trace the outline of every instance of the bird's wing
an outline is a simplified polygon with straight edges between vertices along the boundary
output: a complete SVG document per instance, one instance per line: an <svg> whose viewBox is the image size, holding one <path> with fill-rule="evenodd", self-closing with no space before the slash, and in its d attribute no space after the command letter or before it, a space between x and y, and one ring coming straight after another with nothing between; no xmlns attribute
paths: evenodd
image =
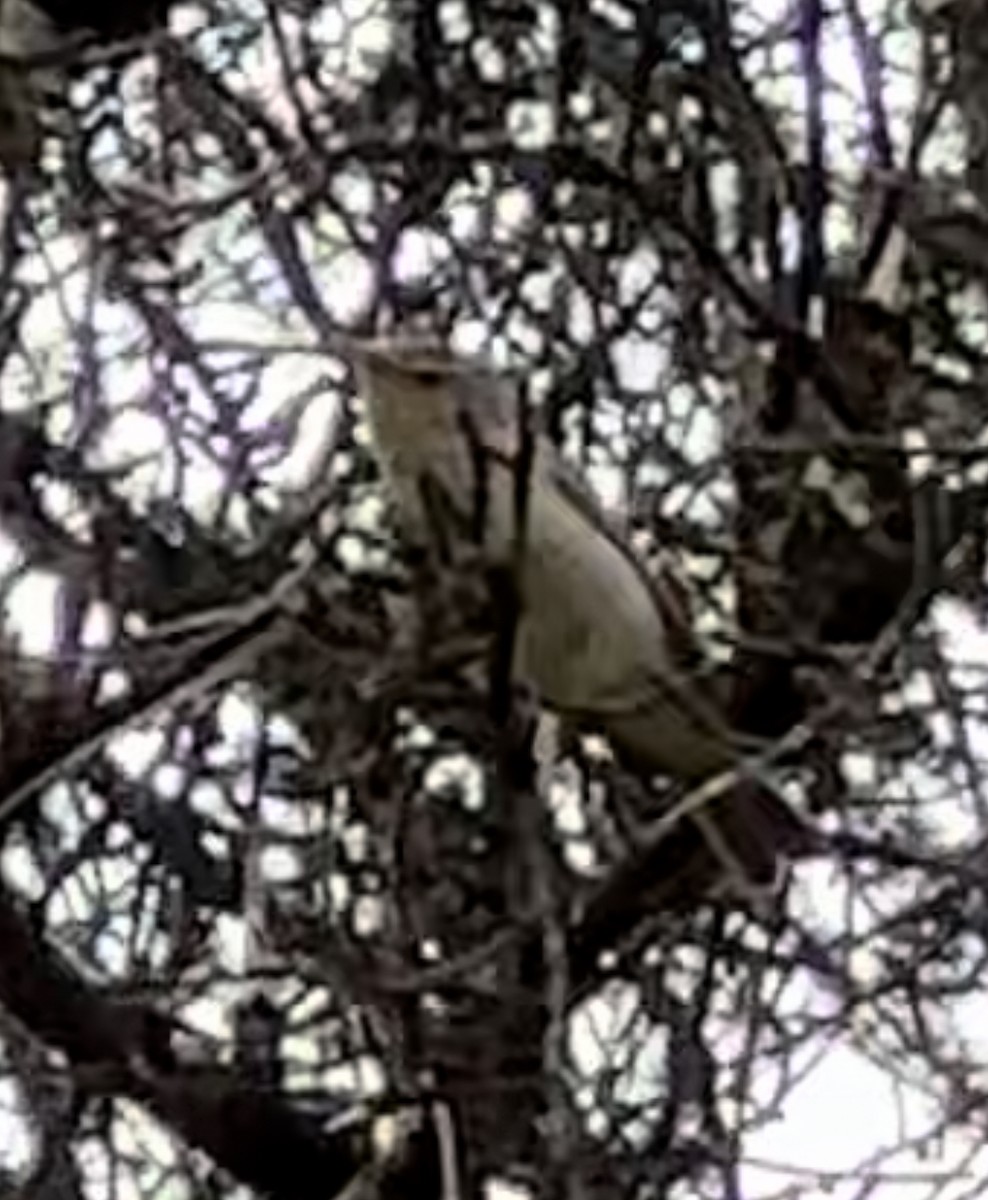
<svg viewBox="0 0 988 1200"><path fill-rule="evenodd" d="M512 467L519 462L525 443L523 433L526 423L526 413L516 388L493 372L475 366L469 371L454 374L449 380L459 419L474 447Z"/></svg>
<svg viewBox="0 0 988 1200"><path fill-rule="evenodd" d="M627 717L633 722L653 711L660 715L671 707L684 725L692 728L696 737L726 746L735 741L718 705L699 685L693 671L702 655L693 635L691 611L682 586L665 575L655 578L647 570L580 472L567 463L547 437L533 432L528 448L530 468L542 474L558 492L561 500L578 513L592 530L609 542L629 564L655 606L663 631L663 670L649 669L643 659L638 686L629 688L629 680L623 679L616 695L595 694L591 717L608 715L607 725ZM501 377L489 374L479 383L476 374L456 390L461 423L469 438L475 456L513 471L525 465L526 447L522 423L526 416L513 387Z"/></svg>
<svg viewBox="0 0 988 1200"><path fill-rule="evenodd" d="M657 577L646 569L581 473L568 463L545 434L533 433L534 440L530 448L553 485L593 528L612 543L632 566L653 600L667 633L668 647L675 661L684 667L696 664L702 660L702 652L694 636L691 611L685 587L666 565ZM475 450L516 470L525 460L524 422L528 419L515 386L491 371L464 377L462 385L454 387L461 419Z"/></svg>
<svg viewBox="0 0 988 1200"><path fill-rule="evenodd" d="M582 476L565 461L553 446L548 448L551 478L561 492L603 536L607 537L633 566L655 603L667 633L670 648L676 660L683 665L695 664L702 659L702 652L693 634L692 612L686 587L668 564L663 563L658 575L650 572L635 553Z"/></svg>
<svg viewBox="0 0 988 1200"><path fill-rule="evenodd" d="M553 443L544 434L532 432L533 441L527 448L522 432L528 419L515 386L503 377L488 371L464 376L462 385L454 385L460 418L475 453L516 471L528 460L529 468L543 471L564 500L574 508L590 526L613 545L630 564L655 605L666 634L666 648L673 662L683 671L694 671L703 660L704 654L694 635L692 611L686 586L668 563L661 564L658 574L649 570L629 545L621 529L604 508L583 475L563 458Z"/></svg>
<svg viewBox="0 0 988 1200"><path fill-rule="evenodd" d="M553 445L544 438L551 479L562 494L602 536L607 538L633 567L656 607L662 622L669 659L661 673L649 673L643 680L646 689L637 696L626 693L615 699L614 711L634 709L637 705L661 707L662 703L673 704L695 728L697 735L732 742L731 733L717 705L704 694L693 672L702 658L702 652L694 636L688 595L681 581L673 577L668 567L659 577L649 573L581 475L564 460Z"/></svg>

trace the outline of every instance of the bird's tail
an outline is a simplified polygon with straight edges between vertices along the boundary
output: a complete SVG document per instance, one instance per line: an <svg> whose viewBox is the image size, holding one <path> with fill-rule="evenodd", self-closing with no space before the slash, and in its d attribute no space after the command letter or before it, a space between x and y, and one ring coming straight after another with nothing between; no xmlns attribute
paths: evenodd
<svg viewBox="0 0 988 1200"><path fill-rule="evenodd" d="M63 50L64 36L49 13L45 4L27 0L0 0L0 54L9 60L0 65L0 162L8 172L17 172L35 166L40 152L43 131L64 103L65 93L65 67L54 64L42 65L31 60L46 54L56 54Z"/></svg>
<svg viewBox="0 0 988 1200"><path fill-rule="evenodd" d="M575 939L580 952L592 958L632 932L638 921L661 912L689 909L714 894L727 892L745 899L763 897L776 886L786 865L820 851L820 838L781 797L756 780L744 780L690 812L687 805L678 817L673 809L668 821L659 820L655 834L620 864L587 902Z"/></svg>
<svg viewBox="0 0 988 1200"><path fill-rule="evenodd" d="M684 848L691 843L697 869L709 870L714 884L720 876L728 886L763 888L773 886L783 865L813 854L819 847L819 837L778 794L765 785L753 779L740 779L726 791L682 818L694 828L681 832Z"/></svg>
<svg viewBox="0 0 988 1200"><path fill-rule="evenodd" d="M819 841L807 823L769 786L745 772L743 749L712 696L706 694L695 680L676 676L670 669L661 680L654 680L650 701L611 716L605 728L618 757L628 768L647 778L659 773L682 782L687 795L659 814L650 842L662 873L674 876L685 872L698 886L686 888L687 898L707 890L721 878L740 887L764 888L776 879L781 863L814 853Z"/></svg>
<svg viewBox="0 0 988 1200"><path fill-rule="evenodd" d="M592 976L602 954L621 952L641 922L665 913L687 912L722 890L742 891L741 899L763 899L780 878L784 864L819 851L819 838L780 797L753 781L743 781L734 790L712 800L703 816L709 824L706 832L692 816L672 823L664 834L642 846L612 872L587 899L568 933L571 972L576 980ZM730 850L730 862L724 863L723 846ZM716 846L711 845L710 830L714 830Z"/></svg>
<svg viewBox="0 0 988 1200"><path fill-rule="evenodd" d="M37 158L40 144L40 131L34 112L34 103L30 85L26 75L4 64L0 69L0 161L7 170L14 171L33 165Z"/></svg>

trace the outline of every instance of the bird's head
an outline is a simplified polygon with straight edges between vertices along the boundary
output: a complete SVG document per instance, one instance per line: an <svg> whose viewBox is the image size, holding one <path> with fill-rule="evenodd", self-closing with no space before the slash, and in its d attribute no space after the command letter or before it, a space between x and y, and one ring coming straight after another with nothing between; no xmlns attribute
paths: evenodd
<svg viewBox="0 0 988 1200"><path fill-rule="evenodd" d="M374 442L379 453L410 461L424 454L428 455L436 437L449 437L456 427L458 360L448 348L434 339L404 337L361 339L347 337L340 349L353 368L358 391L364 404Z"/></svg>
<svg viewBox="0 0 988 1200"><path fill-rule="evenodd" d="M464 390L474 394L485 391L485 384L494 378L490 366L482 360L456 353L447 345L433 337L398 336L371 340L347 339L342 351L354 368L359 388L372 413L396 407L418 410L424 416L446 410L451 413L455 409Z"/></svg>
<svg viewBox="0 0 988 1200"><path fill-rule="evenodd" d="M402 336L370 340L348 338L340 352L351 362L376 441L383 450L412 453L411 441L424 448L427 441L435 447L435 437L460 439L465 416L486 442L493 440L515 443L518 415L516 394L509 381L484 359L458 353L435 338Z"/></svg>
<svg viewBox="0 0 988 1200"><path fill-rule="evenodd" d="M397 387L410 396L421 395L448 388L453 379L460 377L474 366L454 353L448 346L434 338L402 336L376 339L348 339L344 351L354 368L362 387L377 389Z"/></svg>

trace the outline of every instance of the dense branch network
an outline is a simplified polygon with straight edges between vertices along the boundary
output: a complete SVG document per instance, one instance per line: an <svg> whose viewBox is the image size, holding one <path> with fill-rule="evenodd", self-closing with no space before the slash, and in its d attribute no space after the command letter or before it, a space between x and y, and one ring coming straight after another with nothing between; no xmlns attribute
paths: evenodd
<svg viewBox="0 0 988 1200"><path fill-rule="evenodd" d="M818 1046L838 1037L932 1102L930 1124L867 1165L871 1182L895 1181L949 1129L984 1127L986 1091L956 998L981 1001L988 824L981 760L986 670L957 635L983 617L984 435L982 125L974 50L981 5L955 0L922 17L865 6L722 4L405 3L357 14L329 0L252 4L207 0L118 25L115 6L48 7L61 43L0 67L0 112L18 83L39 142L9 173L0 250L0 519L4 624L0 628L0 1022L5 1068L20 1087L20 1152L0 1167L23 1190L97 1190L84 1150L95 1142L114 1176L157 1190L126 1148L157 1122L161 1176L197 1192L242 1183L272 1197L331 1196L360 1177L379 1195L466 1197L498 1177L534 1195L750 1195L756 1177L794 1193L858 1181L756 1160L755 1138ZM698 663L819 833L821 852L761 903L726 897L688 826L661 819L682 796L624 773L592 741L564 738L548 785L525 702L491 711L489 595L453 579L424 621L408 563L384 513L348 368L333 352L335 334L422 324L516 372L554 440L618 504L649 567L685 578ZM951 116L965 129L971 202L924 166ZM382 1166L373 1147L382 1116L417 1112L420 1124ZM886 80L893 32L912 40L919 65L904 98ZM841 119L837 69L852 74L856 113ZM62 71L59 105L44 104L41 72Z"/></svg>

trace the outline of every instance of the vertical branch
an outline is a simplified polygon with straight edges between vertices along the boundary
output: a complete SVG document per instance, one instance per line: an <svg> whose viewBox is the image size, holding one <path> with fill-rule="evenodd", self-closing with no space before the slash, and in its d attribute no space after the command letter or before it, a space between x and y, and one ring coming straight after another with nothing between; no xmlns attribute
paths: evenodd
<svg viewBox="0 0 988 1200"><path fill-rule="evenodd" d="M882 92L882 63L880 49L870 34L858 0L844 0L844 8L857 60L868 117L869 149L873 164L887 180L895 170L895 154ZM901 206L901 188L886 185L881 196L881 203L859 266L859 280L862 290L866 289L874 271L882 260Z"/></svg>
<svg viewBox="0 0 988 1200"><path fill-rule="evenodd" d="M802 243L796 298L796 315L801 324L806 322L813 296L818 292L824 271L824 225L826 202L825 132L823 108L823 80L820 50L822 26L822 8L820 0L801 0L799 35L806 93L806 130L807 152L806 177L803 200Z"/></svg>
<svg viewBox="0 0 988 1200"><path fill-rule="evenodd" d="M523 599L520 592L527 546L527 528L534 453L534 442L527 402L523 389L518 389L516 415L518 435L518 454L514 465L512 499L514 534L510 563L503 579L493 578L496 623L494 637L490 678L490 695L491 713L497 728L502 731L508 726L512 703L511 672L515 644Z"/></svg>

